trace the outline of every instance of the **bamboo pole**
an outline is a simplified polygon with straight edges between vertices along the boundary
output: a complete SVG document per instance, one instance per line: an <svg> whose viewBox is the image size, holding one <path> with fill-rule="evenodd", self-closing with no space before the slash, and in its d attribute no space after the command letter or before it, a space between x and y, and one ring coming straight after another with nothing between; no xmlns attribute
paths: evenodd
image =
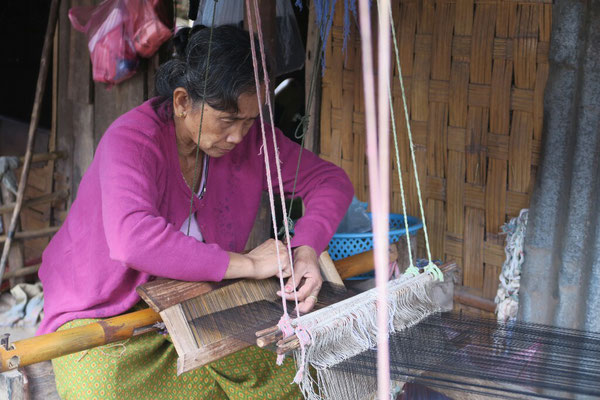
<svg viewBox="0 0 600 400"><path fill-rule="evenodd" d="M126 339L132 336L155 330L154 324L161 321L160 315L150 308L144 310L130 313L75 328L68 329L15 342L7 348L0 346L0 372L48 360L103 345ZM358 268L349 268L344 271L352 271L357 274L367 272L373 269L373 254L370 250L370 262L366 260L364 254L349 257L362 265ZM282 339L281 333L276 326L256 333L258 337L268 335L271 339L270 344ZM351 277L347 272L342 272L340 277L345 278ZM333 262L337 269L342 260L338 260ZM348 262L346 258L343 263L347 266ZM26 267L33 269L40 266Z"/></svg>
<svg viewBox="0 0 600 400"><path fill-rule="evenodd" d="M0 372L6 371L70 354L126 339L136 335L155 330L154 324L161 321L160 315L150 308L122 315L86 325L14 342L6 347L0 345Z"/></svg>
<svg viewBox="0 0 600 400"><path fill-rule="evenodd" d="M46 81L54 34L57 23L58 9L60 0L52 0L41 58L35 96L28 135L27 148L20 178L15 209L14 207L10 225L7 232L7 237L0 260L0 283L2 280L12 242L19 218L20 211L22 206L27 179L32 157L33 149L33 145L40 115L42 99Z"/></svg>

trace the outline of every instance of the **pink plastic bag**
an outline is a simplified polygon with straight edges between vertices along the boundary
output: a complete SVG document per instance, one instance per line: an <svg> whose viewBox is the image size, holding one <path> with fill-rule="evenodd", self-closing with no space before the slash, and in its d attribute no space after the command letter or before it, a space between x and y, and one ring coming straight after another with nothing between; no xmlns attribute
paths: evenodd
<svg viewBox="0 0 600 400"><path fill-rule="evenodd" d="M132 0L106 0L96 6L76 7L69 9L69 18L75 29L86 34L92 63L93 77L94 81L116 84L132 76L135 72L139 63L138 54L144 57L150 57L171 34L171 30L164 25L155 11L155 7L158 1Z"/></svg>
<svg viewBox="0 0 600 400"><path fill-rule="evenodd" d="M157 9L160 5L158 0L153 1L135 0L129 0L132 5L137 2L137 8L135 13L136 17L134 23L134 34L133 39L135 48L138 54L142 57L149 58L157 51L161 44L170 38L171 34L171 30L162 22L161 17L164 11Z"/></svg>

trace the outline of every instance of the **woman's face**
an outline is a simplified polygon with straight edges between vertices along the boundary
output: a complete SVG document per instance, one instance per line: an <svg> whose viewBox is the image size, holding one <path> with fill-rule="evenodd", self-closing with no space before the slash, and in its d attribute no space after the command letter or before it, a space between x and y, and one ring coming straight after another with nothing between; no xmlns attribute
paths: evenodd
<svg viewBox="0 0 600 400"><path fill-rule="evenodd" d="M206 104L204 106L204 114L202 117L202 110L200 106L188 107L185 118L179 117L175 114L180 120L178 125L182 127L185 133L194 145L197 143L200 124L202 119L202 130L200 136L199 147L203 152L211 157L220 157L226 154L242 141L255 121L259 116L259 108L256 93L244 93L238 97L238 111L235 113L217 110Z"/></svg>

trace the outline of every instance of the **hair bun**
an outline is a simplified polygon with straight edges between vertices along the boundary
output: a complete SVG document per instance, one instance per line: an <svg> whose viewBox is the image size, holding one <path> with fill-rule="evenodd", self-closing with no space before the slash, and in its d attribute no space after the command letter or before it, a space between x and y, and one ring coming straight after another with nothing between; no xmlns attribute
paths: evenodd
<svg viewBox="0 0 600 400"><path fill-rule="evenodd" d="M189 27L184 27L179 29L173 39L173 43L177 56L181 57L185 57L187 45L191 36L197 32L207 27L203 25L199 24L191 28Z"/></svg>

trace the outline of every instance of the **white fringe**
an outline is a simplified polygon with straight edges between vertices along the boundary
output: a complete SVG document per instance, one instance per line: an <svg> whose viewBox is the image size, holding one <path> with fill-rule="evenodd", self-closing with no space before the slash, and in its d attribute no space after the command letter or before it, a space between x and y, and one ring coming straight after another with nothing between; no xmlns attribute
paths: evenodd
<svg viewBox="0 0 600 400"><path fill-rule="evenodd" d="M298 369L303 368L305 372L299 385L306 399L310 400L325 399L364 399L377 390L376 374L358 375L331 369L339 363L376 346L377 340L376 305L377 289L373 289L328 307L303 316L294 322L303 327L310 333L312 343L307 346L303 366L299 350L294 353ZM434 283L430 274L422 274L416 277L404 277L388 282L388 291L389 333L394 333L414 325L433 312L438 311L438 306L429 298L428 289ZM309 364L317 371L316 382L310 373Z"/></svg>

